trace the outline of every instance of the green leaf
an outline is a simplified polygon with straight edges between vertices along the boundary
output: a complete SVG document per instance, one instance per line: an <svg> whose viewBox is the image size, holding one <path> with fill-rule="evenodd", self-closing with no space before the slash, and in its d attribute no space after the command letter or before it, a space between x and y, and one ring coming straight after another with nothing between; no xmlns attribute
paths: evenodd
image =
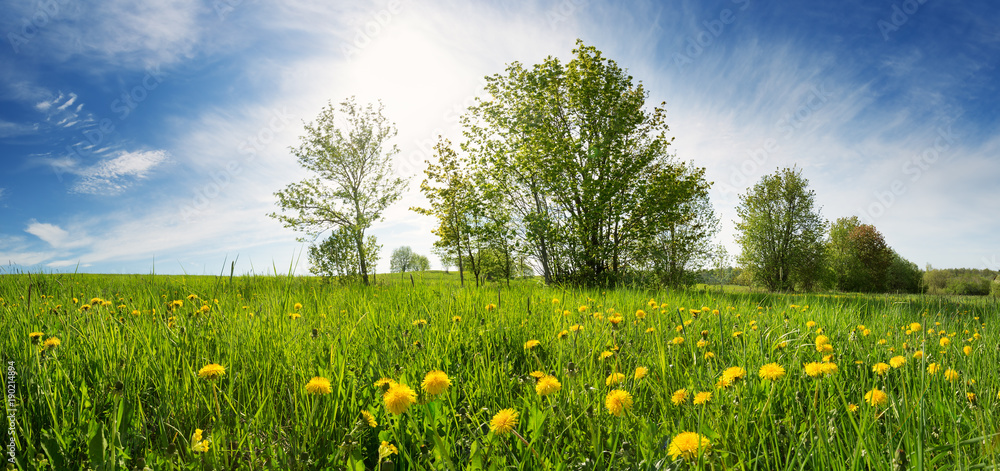
<svg viewBox="0 0 1000 471"><path fill-rule="evenodd" d="M88 434L88 457L93 467L97 468L103 466L105 461L105 455L107 448L107 442L105 436L105 428L103 424L99 422L92 422Z"/></svg>

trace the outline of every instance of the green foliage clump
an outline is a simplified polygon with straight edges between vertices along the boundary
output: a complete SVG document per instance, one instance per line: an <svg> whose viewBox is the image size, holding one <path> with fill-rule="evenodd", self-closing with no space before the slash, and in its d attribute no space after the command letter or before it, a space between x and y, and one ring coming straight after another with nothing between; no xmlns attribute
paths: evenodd
<svg viewBox="0 0 1000 471"><path fill-rule="evenodd" d="M923 282L930 294L963 295L989 295L993 289L998 272L987 269L963 269L928 269L924 275Z"/></svg>

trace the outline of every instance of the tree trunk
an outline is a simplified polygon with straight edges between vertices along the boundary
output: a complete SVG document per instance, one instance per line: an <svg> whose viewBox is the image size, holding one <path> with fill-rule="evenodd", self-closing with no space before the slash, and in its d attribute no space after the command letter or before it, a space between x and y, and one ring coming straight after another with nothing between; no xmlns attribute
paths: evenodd
<svg viewBox="0 0 1000 471"><path fill-rule="evenodd" d="M460 273L460 286L464 287L464 268L463 264L460 244L459 244L456 251L458 258L458 266Z"/></svg>
<svg viewBox="0 0 1000 471"><path fill-rule="evenodd" d="M367 273L367 262L365 257L364 244L364 236L362 231L355 230L355 238L358 251L360 266L361 277L365 285L369 285L369 281Z"/></svg>

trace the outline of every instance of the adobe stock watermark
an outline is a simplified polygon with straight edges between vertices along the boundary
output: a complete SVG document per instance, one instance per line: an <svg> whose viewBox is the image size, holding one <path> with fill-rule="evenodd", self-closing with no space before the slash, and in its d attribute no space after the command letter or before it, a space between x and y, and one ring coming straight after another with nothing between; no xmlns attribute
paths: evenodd
<svg viewBox="0 0 1000 471"><path fill-rule="evenodd" d="M358 55L391 23L393 18L403 11L403 7L406 2L402 0L389 0L386 7L373 13L367 21L355 28L351 37L350 43L342 45L341 50L346 60L351 61L354 57Z"/></svg>
<svg viewBox="0 0 1000 471"><path fill-rule="evenodd" d="M786 113L775 122L774 126L779 135L765 139L760 147L746 150L748 156L738 165L729 165L730 176L728 181L720 183L720 190L725 194L738 194L741 188L745 188L769 159L780 147L780 142L788 140L804 127L808 121L821 109L828 104L833 94L827 90L823 84L812 86L803 102L795 109Z"/></svg>
<svg viewBox="0 0 1000 471"><path fill-rule="evenodd" d="M546 18L550 28L555 29L557 25L567 21L577 13L582 8L586 6L589 2L588 0L562 0L556 5L547 11Z"/></svg>
<svg viewBox="0 0 1000 471"><path fill-rule="evenodd" d="M229 160L221 170L210 172L209 175L212 181L196 189L191 201L180 208L181 218L187 223L193 222L194 218L210 207L211 201L218 197L230 186L234 183L239 175L243 173L245 165L249 164L255 161L261 151L273 142L277 134L293 123L295 115L289 113L285 107L281 109L272 109L271 118L253 134L241 142L236 149L240 157Z"/></svg>
<svg viewBox="0 0 1000 471"><path fill-rule="evenodd" d="M146 68L146 73L140 81L130 88L124 89L120 95L109 103L110 112L117 114L117 123L123 121L129 117L139 105L147 99L152 91L156 89L163 81L164 75L160 69L160 65ZM73 144L66 145L66 159L80 158L92 155L94 149L105 143L110 135L116 131L116 121L105 117L97 120L95 127L83 130L81 134L84 140ZM59 181L62 182L62 168L54 162L50 164Z"/></svg>
<svg viewBox="0 0 1000 471"><path fill-rule="evenodd" d="M916 14L919 10L921 5L925 4L928 0L905 0L900 4L893 4L891 12L887 18L878 20L876 25L885 42L889 40L889 34L897 31L909 21L910 17Z"/></svg>
<svg viewBox="0 0 1000 471"><path fill-rule="evenodd" d="M682 70L691 64L716 42L714 41L721 36L728 26L736 22L737 14L734 10L727 8L720 11L717 17L701 22L702 28L696 34L688 36L685 40L686 45L682 52L674 53L672 58L675 65ZM731 0L733 4L738 6L738 11L745 11L750 5L749 0Z"/></svg>
<svg viewBox="0 0 1000 471"><path fill-rule="evenodd" d="M933 166L941 159L942 155L952 149L958 141L958 137L952 130L952 124L955 120L949 120L947 124L938 127L932 142L920 152L903 160L899 171L909 179L894 179L884 189L873 191L873 201L865 207L858 209L859 216L867 223L872 224L887 212L890 207L902 196L908 191L908 185L916 182Z"/></svg>
<svg viewBox="0 0 1000 471"><path fill-rule="evenodd" d="M425 139L415 139L413 143L416 149L405 155L394 167L395 175L402 178L407 178L415 174L420 175L423 170L423 165L426 160L430 160L435 154L434 146L438 143L439 136L449 135L450 131L454 131L459 128L462 116L470 107L476 103L477 94L469 94L462 101L453 103L451 107L442 114L443 127L435 127ZM484 90L487 84L484 78L478 82L478 90Z"/></svg>
<svg viewBox="0 0 1000 471"><path fill-rule="evenodd" d="M995 271L1000 271L1000 258L994 253L992 260L985 257L984 256L982 260L984 264L985 268Z"/></svg>
<svg viewBox="0 0 1000 471"><path fill-rule="evenodd" d="M5 445L8 464L16 465L16 451L17 453L16 440L17 408L16 397L17 390L16 385L17 372L14 361L8 361L6 371L6 398L5 402L6 406L7 429L9 440Z"/></svg>
<svg viewBox="0 0 1000 471"><path fill-rule="evenodd" d="M68 0L41 0L37 5L35 12L29 16L22 17L20 21L20 29L12 32L8 32L8 39L15 54L19 54L21 46L26 44L35 37L47 26L59 16L63 7L68 3Z"/></svg>
<svg viewBox="0 0 1000 471"><path fill-rule="evenodd" d="M215 0L213 3L213 8L219 18L220 21L225 21L226 17L231 13L239 6L243 4L243 0Z"/></svg>

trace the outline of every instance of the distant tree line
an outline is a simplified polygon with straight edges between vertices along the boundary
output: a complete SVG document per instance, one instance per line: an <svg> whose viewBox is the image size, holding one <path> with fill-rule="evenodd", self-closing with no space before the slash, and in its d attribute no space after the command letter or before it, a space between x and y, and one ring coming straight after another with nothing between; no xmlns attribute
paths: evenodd
<svg viewBox="0 0 1000 471"><path fill-rule="evenodd" d="M1000 272L987 269L969 269L965 268L955 269L934 269L929 266L923 276L923 282L929 294L968 295L991 295L1000 297Z"/></svg>

